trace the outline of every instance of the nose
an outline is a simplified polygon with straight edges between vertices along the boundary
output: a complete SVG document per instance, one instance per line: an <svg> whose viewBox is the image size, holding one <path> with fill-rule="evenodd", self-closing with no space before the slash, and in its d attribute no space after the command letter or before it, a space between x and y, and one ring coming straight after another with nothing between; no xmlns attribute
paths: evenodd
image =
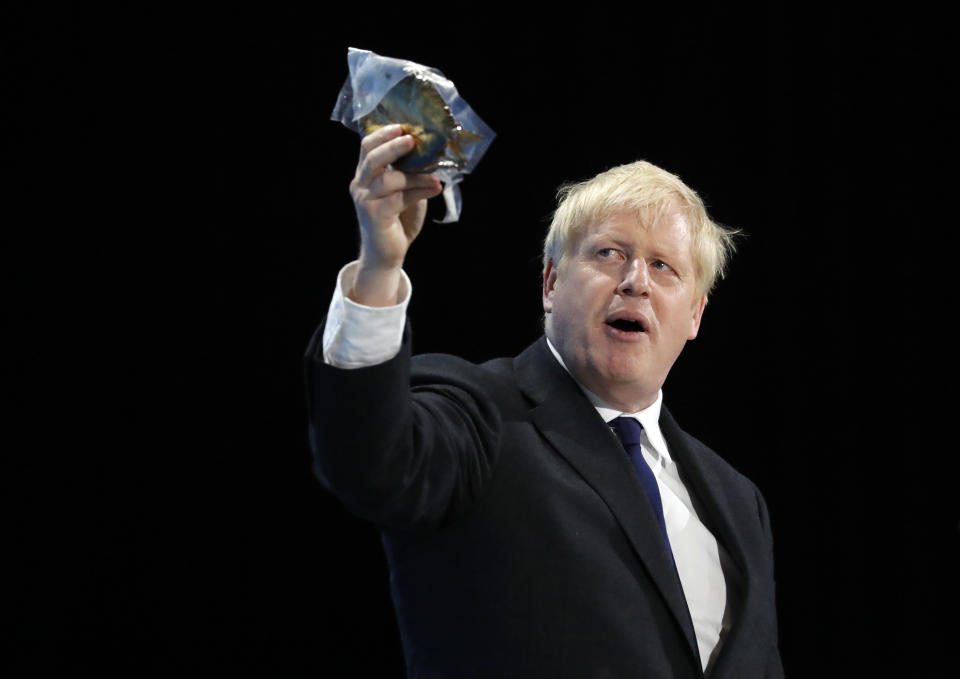
<svg viewBox="0 0 960 679"><path fill-rule="evenodd" d="M649 294L649 277L645 261L641 258L634 258L625 262L620 282L617 289L618 294L629 296L643 296Z"/></svg>

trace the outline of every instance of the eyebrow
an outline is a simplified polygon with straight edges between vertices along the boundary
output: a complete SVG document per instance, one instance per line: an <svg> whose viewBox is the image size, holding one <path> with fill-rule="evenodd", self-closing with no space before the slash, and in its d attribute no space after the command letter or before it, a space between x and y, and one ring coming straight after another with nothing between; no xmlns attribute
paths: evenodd
<svg viewBox="0 0 960 679"><path fill-rule="evenodd" d="M586 236L581 240L581 244L598 244L605 241L614 243L621 246L627 246L631 245L628 238L623 238L613 234L598 234L594 233Z"/></svg>

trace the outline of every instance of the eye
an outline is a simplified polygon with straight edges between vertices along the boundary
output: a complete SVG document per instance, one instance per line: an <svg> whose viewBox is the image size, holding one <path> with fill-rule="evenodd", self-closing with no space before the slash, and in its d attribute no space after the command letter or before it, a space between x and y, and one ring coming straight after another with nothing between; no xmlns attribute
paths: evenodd
<svg viewBox="0 0 960 679"><path fill-rule="evenodd" d="M672 271L672 267L662 260L658 259L652 262L651 265L653 268L659 271Z"/></svg>
<svg viewBox="0 0 960 679"><path fill-rule="evenodd" d="M598 250L597 253L598 258L605 260L623 260L624 256L622 252L616 248L606 247Z"/></svg>

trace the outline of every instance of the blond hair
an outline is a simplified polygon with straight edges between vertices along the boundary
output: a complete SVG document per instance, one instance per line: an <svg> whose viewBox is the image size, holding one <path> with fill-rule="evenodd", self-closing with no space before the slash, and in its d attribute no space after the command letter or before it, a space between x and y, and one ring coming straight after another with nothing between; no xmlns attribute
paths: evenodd
<svg viewBox="0 0 960 679"><path fill-rule="evenodd" d="M639 161L609 169L586 181L564 185L558 191L558 205L544 243L544 272L552 259L555 268L560 268L565 257L587 226L594 225L622 212L651 212L656 216L678 208L688 220L692 234L692 253L699 293L705 295L711 291L718 277L722 277L728 260L734 249L734 237L739 231L722 227L711 220L700 197L678 177L646 161Z"/></svg>

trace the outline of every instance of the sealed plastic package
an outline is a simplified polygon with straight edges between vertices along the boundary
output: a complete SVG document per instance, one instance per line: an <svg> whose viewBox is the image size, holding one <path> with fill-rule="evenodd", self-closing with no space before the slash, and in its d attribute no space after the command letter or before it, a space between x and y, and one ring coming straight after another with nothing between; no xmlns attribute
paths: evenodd
<svg viewBox="0 0 960 679"><path fill-rule="evenodd" d="M443 182L446 213L441 223L458 221L462 205L458 184L476 167L495 135L458 93L455 85L439 71L410 61L381 56L369 51L350 47L348 51L349 76L341 90L331 118L362 135L366 135L385 125L400 123L406 132L414 137L415 148L392 165L397 170L434 174Z"/></svg>

